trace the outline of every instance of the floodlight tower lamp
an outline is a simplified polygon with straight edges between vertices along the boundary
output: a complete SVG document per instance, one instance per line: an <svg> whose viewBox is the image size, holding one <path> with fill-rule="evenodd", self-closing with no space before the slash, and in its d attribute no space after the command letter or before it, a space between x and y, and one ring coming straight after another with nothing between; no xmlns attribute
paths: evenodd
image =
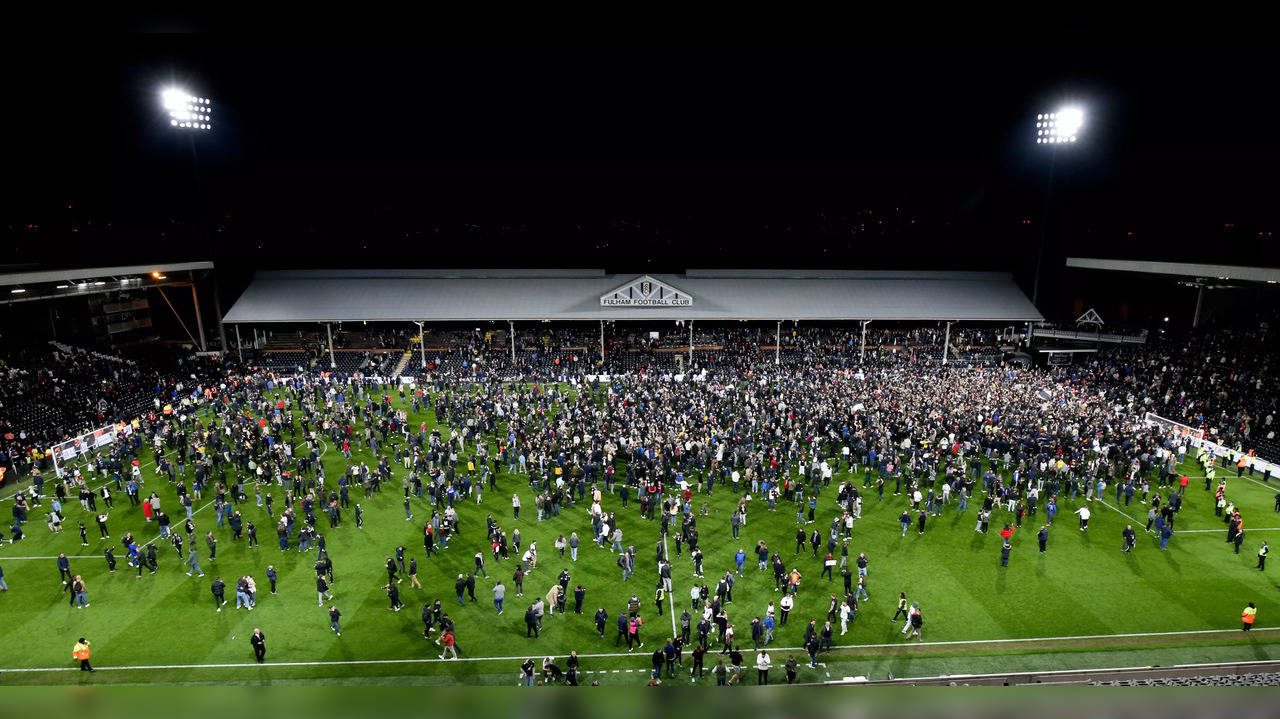
<svg viewBox="0 0 1280 719"><path fill-rule="evenodd" d="M162 103L170 118L170 126L185 129L193 129L206 131L212 128L211 102L209 98L190 95L182 89L171 88L162 91Z"/></svg>
<svg viewBox="0 0 1280 719"><path fill-rule="evenodd" d="M1068 107L1054 112L1037 114L1036 120L1037 136L1036 140L1037 144L1052 144L1073 143L1077 141L1078 133L1084 123L1084 115L1081 109L1073 107Z"/></svg>

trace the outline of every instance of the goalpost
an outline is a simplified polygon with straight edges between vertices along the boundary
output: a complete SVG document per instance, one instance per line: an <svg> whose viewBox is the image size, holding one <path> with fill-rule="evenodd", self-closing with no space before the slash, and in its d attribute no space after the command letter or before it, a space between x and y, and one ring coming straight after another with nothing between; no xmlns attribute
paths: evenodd
<svg viewBox="0 0 1280 719"><path fill-rule="evenodd" d="M1204 431L1148 412L1144 415L1147 423L1159 426L1168 432L1173 433L1180 438L1189 441L1193 438L1203 440L1204 438Z"/></svg>
<svg viewBox="0 0 1280 719"><path fill-rule="evenodd" d="M116 443L118 437L131 435L134 429L128 421L115 424L108 425L57 444L52 447L50 452L56 477L63 478L65 465L79 458L83 460L86 456L100 448Z"/></svg>

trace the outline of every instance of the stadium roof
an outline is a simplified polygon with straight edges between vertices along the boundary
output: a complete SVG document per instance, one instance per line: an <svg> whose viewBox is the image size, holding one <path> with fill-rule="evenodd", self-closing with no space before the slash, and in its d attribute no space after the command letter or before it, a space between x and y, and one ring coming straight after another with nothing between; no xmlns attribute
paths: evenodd
<svg viewBox="0 0 1280 719"><path fill-rule="evenodd" d="M215 264L205 261L197 262L169 263L146 265L99 267L59 270L26 271L0 274L0 287L55 282L72 282L84 279L116 277L135 275L148 275L153 272L174 272L213 269Z"/></svg>
<svg viewBox="0 0 1280 719"><path fill-rule="evenodd" d="M578 320L921 320L1038 321L1044 319L1007 273L965 272L780 271L760 270L691 270L684 274L608 274L599 270L317 270L313 271L260 271L223 320L228 323L381 321Z"/></svg>
<svg viewBox="0 0 1280 719"><path fill-rule="evenodd" d="M1264 282L1274 284L1280 283L1280 269L1263 267L1192 263L1118 260L1068 257L1065 262L1068 267L1109 271L1116 271L1210 279L1257 282Z"/></svg>

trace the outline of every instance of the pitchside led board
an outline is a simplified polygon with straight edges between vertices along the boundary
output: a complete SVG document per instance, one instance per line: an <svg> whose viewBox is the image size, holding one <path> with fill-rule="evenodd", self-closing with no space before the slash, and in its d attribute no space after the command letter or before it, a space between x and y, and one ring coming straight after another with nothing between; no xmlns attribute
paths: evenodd
<svg viewBox="0 0 1280 719"><path fill-rule="evenodd" d="M602 307L690 307L694 304L691 295L668 284L646 275L638 278L601 296L600 303Z"/></svg>

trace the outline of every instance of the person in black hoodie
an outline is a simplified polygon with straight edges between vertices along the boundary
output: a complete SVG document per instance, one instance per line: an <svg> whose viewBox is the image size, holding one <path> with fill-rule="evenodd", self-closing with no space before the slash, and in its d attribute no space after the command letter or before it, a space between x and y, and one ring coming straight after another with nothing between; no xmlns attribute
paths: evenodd
<svg viewBox="0 0 1280 719"><path fill-rule="evenodd" d="M226 604L225 595L225 584L218 575L211 584L211 591L213 595L217 612L221 612L221 607Z"/></svg>

